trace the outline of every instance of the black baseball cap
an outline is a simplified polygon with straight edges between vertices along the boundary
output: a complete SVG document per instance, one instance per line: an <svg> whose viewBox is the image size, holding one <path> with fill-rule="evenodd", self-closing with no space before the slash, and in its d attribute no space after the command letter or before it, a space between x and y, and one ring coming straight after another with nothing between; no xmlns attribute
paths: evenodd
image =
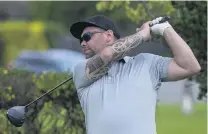
<svg viewBox="0 0 208 134"><path fill-rule="evenodd" d="M115 37L119 39L120 37L120 35L116 26L113 22L114 21L112 21L103 15L95 15L97 16L93 16L89 18L84 21L80 21L73 24L72 25L70 29L71 34L76 38L79 39L81 38L81 35L83 31L86 27L93 26L98 27L104 30L112 30L114 34Z"/></svg>

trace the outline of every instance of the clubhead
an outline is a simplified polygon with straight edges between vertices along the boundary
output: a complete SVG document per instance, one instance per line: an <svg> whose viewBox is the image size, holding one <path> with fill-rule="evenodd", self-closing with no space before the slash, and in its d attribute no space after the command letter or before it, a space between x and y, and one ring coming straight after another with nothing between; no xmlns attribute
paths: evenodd
<svg viewBox="0 0 208 134"><path fill-rule="evenodd" d="M25 117L26 107L24 106L17 106L13 107L9 109L8 109L7 113L7 117L11 124L12 124L17 127L21 127L23 125Z"/></svg>

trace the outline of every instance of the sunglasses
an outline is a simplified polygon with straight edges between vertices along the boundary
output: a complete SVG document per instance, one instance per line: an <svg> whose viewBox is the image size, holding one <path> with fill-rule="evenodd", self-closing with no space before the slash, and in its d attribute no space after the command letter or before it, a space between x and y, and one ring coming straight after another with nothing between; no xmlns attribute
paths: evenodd
<svg viewBox="0 0 208 134"><path fill-rule="evenodd" d="M103 31L101 32L102 31L98 32L100 31L96 31L94 32L87 32L82 36L80 40L80 45L83 41L87 41L86 42L90 41L92 36L97 33L103 33Z"/></svg>

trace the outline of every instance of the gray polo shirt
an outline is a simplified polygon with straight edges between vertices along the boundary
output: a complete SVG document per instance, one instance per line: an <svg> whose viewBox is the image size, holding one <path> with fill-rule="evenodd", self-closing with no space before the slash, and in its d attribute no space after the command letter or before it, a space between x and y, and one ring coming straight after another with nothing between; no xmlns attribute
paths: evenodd
<svg viewBox="0 0 208 134"><path fill-rule="evenodd" d="M82 62L76 65L75 70L74 68L73 78L83 112L84 111L87 134L156 134L155 113L156 104L157 96L157 90L160 86L162 81L166 80L168 69L168 64L171 58L166 58L159 56L151 54L145 53L141 53L134 57L124 57L125 62L121 62L117 61L112 63L107 74L97 80L88 80L85 75L85 67L86 63Z"/></svg>

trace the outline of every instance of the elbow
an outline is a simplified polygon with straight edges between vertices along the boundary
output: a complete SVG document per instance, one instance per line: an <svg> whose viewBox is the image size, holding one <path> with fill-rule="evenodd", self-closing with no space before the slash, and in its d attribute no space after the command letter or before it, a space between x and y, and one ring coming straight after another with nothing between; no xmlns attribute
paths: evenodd
<svg viewBox="0 0 208 134"><path fill-rule="evenodd" d="M200 67L199 63L195 70L195 73L198 73L196 74L200 73L201 69L201 65Z"/></svg>
<svg viewBox="0 0 208 134"><path fill-rule="evenodd" d="M201 68L200 64L195 65L191 70L191 73L194 75L196 75L200 73L201 69Z"/></svg>

